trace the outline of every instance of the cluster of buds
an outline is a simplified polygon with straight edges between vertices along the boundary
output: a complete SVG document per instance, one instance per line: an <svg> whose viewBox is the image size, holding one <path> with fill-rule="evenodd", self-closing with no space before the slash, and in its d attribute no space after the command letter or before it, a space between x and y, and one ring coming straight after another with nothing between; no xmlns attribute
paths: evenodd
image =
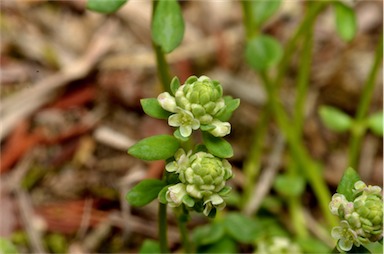
<svg viewBox="0 0 384 254"><path fill-rule="evenodd" d="M329 206L332 214L337 215L341 219L340 226L334 227L332 230L332 237L338 240L337 247L340 251L348 251L352 249L353 245L359 246L371 242L375 242L379 240L383 237L383 206L382 191L379 186L367 186L363 181L358 181L354 184L353 195L353 201L348 201L344 195L338 193L334 194Z"/></svg>
<svg viewBox="0 0 384 254"><path fill-rule="evenodd" d="M174 114L170 115L168 119L168 125L179 128L181 136L186 138L190 136L193 130L204 128L213 135L217 137L222 137L230 133L231 127L230 122L221 122L218 118L225 110L225 101L223 98L223 91L220 83L205 76L198 77L192 76L186 80L184 84L177 89L174 96L167 92L164 92L159 95L157 99L162 108Z"/></svg>
<svg viewBox="0 0 384 254"><path fill-rule="evenodd" d="M209 153L201 151L194 153L190 152L186 153L183 149L180 148L175 155L175 160L166 164L166 171L177 174L180 182L169 187L166 193L166 200L170 207L177 207L184 203L188 208L193 208L199 211L199 207L203 208L203 212L207 217L211 212L214 214L217 208L219 211L225 207L225 203L222 197L229 193L230 187L226 187L226 181L232 177L231 164L225 159L218 158Z"/></svg>

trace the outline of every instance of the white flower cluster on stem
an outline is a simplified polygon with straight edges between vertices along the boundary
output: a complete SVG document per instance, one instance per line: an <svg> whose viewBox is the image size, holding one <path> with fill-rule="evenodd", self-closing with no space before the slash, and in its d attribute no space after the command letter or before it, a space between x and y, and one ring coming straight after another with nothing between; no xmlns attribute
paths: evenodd
<svg viewBox="0 0 384 254"><path fill-rule="evenodd" d="M331 233L333 238L338 239L337 248L341 251L348 251L352 249L353 245L359 246L371 242L375 242L383 238L383 206L382 191L379 186L367 186L363 181L357 181L354 185L353 194L354 200L349 202L344 195L337 193L333 195L332 200L329 205L331 213L338 216L341 219L340 226L334 227Z"/></svg>

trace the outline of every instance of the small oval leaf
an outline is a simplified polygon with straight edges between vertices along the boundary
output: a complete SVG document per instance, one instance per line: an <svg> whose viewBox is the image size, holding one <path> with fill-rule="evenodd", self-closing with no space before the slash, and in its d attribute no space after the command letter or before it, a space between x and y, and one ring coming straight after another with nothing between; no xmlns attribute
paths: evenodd
<svg viewBox="0 0 384 254"><path fill-rule="evenodd" d="M220 137L215 137L210 134L206 132L201 132L203 133L203 137L204 143L208 151L212 154L218 157L223 158L229 158L233 156L233 150L231 145L227 141Z"/></svg>
<svg viewBox="0 0 384 254"><path fill-rule="evenodd" d="M240 99L234 99L230 96L226 96L224 97L226 108L225 106L225 110L220 114L217 117L220 121L227 122L231 117L234 111L239 107L240 103Z"/></svg>
<svg viewBox="0 0 384 254"><path fill-rule="evenodd" d="M139 159L152 161L153 160L164 160L173 156L179 147L179 142L175 137L168 135L159 135L155 136L149 137L140 141L127 150L129 154Z"/></svg>
<svg viewBox="0 0 384 254"><path fill-rule="evenodd" d="M87 0L87 3L86 8L93 11L103 13L112 13L116 11L124 5L127 1L128 0Z"/></svg>
<svg viewBox="0 0 384 254"><path fill-rule="evenodd" d="M141 99L140 102L145 113L150 116L154 118L161 119L168 119L168 118L172 113L167 111L163 109L156 98L147 98L145 99Z"/></svg>
<svg viewBox="0 0 384 254"><path fill-rule="evenodd" d="M161 0L156 3L152 25L152 38L155 43L162 48L164 52L169 53L178 46L181 42L183 38L184 32L184 22L179 4L178 4L177 0Z"/></svg>
<svg viewBox="0 0 384 254"><path fill-rule="evenodd" d="M336 28L339 35L343 40L348 41L352 40L354 37L356 33L357 27L356 15L354 10L346 5L338 1L333 1L333 5L335 12L335 16Z"/></svg>
<svg viewBox="0 0 384 254"><path fill-rule="evenodd" d="M151 240L146 239L140 248L139 253L139 254L150 253L161 253L161 251L159 243L157 241Z"/></svg>
<svg viewBox="0 0 384 254"><path fill-rule="evenodd" d="M261 70L265 70L273 66L278 63L278 62L282 56L283 52L282 48L280 44L277 40L272 37L265 35L260 35L253 39L248 42L246 46L245 53L245 57L248 64L256 70L260 71Z"/></svg>
<svg viewBox="0 0 384 254"><path fill-rule="evenodd" d="M254 220L241 214L237 213L232 213L226 216L224 223L225 227L228 234L232 237L238 241L242 243L253 243L260 233L262 235L263 230L260 224L259 224Z"/></svg>
<svg viewBox="0 0 384 254"><path fill-rule="evenodd" d="M334 107L330 106L321 106L319 112L322 121L325 125L325 126L331 130L338 132L342 132L346 131L350 129L352 125L352 118L348 115L342 111Z"/></svg>
<svg viewBox="0 0 384 254"><path fill-rule="evenodd" d="M213 224L209 224L199 227L196 228L193 233L192 237L194 241L197 245L205 245L212 244L220 240L223 236L225 232L224 227L222 223L215 223Z"/></svg>
<svg viewBox="0 0 384 254"><path fill-rule="evenodd" d="M176 77L174 77L171 82L170 87L172 93L174 96L177 90L180 86L180 82L178 78Z"/></svg>
<svg viewBox="0 0 384 254"><path fill-rule="evenodd" d="M282 0L276 0L272 1L250 1L252 8L252 15L253 21L257 27L259 27L273 15L278 9L280 5L281 1Z"/></svg>
<svg viewBox="0 0 384 254"><path fill-rule="evenodd" d="M353 201L353 191L354 185L358 180L359 182L360 178L358 174L353 168L349 167L344 173L341 179L337 188L337 193L343 194L346 198L349 201Z"/></svg>
<svg viewBox="0 0 384 254"><path fill-rule="evenodd" d="M166 183L160 180L156 179L145 179L132 188L127 194L126 196L126 200L133 206L140 207L145 205L149 203L158 197L159 192L166 186Z"/></svg>
<svg viewBox="0 0 384 254"><path fill-rule="evenodd" d="M368 126L373 133L378 136L383 136L383 112L377 112L379 113L375 113L368 118Z"/></svg>

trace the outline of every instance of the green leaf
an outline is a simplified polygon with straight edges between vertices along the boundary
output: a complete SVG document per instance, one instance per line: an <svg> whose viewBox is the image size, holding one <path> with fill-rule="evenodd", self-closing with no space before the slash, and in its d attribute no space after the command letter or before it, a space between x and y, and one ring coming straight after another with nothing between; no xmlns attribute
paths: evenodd
<svg viewBox="0 0 384 254"><path fill-rule="evenodd" d="M167 204L166 195L166 194L168 190L168 188L172 185L168 185L166 186L163 188L162 188L158 194L158 198L160 203L165 204Z"/></svg>
<svg viewBox="0 0 384 254"><path fill-rule="evenodd" d="M261 234L263 230L258 223L254 220L241 214L237 213L231 213L226 216L224 223L227 233L233 238L239 242L244 243L253 243L260 233Z"/></svg>
<svg viewBox="0 0 384 254"><path fill-rule="evenodd" d="M305 188L305 180L304 178L300 176L288 175L280 175L276 177L274 185L275 190L284 196L292 197L296 197L301 195L303 192Z"/></svg>
<svg viewBox="0 0 384 254"><path fill-rule="evenodd" d="M173 132L174 137L183 142L184 142L188 141L189 137L185 137L181 135L180 130L178 127L174 132L174 134Z"/></svg>
<svg viewBox="0 0 384 254"><path fill-rule="evenodd" d="M383 112L379 112L372 114L368 119L368 126L375 135L379 136L383 136Z"/></svg>
<svg viewBox="0 0 384 254"><path fill-rule="evenodd" d="M214 254L221 253L239 253L238 249L237 248L238 245L234 240L227 236L222 237L220 240L210 245L200 246L197 251L197 253L216 253Z"/></svg>
<svg viewBox="0 0 384 254"><path fill-rule="evenodd" d="M215 137L207 132L202 132L203 140L206 147L209 152L214 155L221 158L229 158L233 156L233 150L231 146L227 141L220 137Z"/></svg>
<svg viewBox="0 0 384 254"><path fill-rule="evenodd" d="M321 106L319 112L320 117L325 126L331 130L338 132L343 132L349 130L352 126L353 121L351 117L342 111L337 108L330 106Z"/></svg>
<svg viewBox="0 0 384 254"><path fill-rule="evenodd" d="M251 40L246 44L245 55L246 60L249 65L256 70L260 71L268 69L278 63L283 54L283 50L280 44L277 40L272 37L265 35L260 35L255 38Z"/></svg>
<svg viewBox="0 0 384 254"><path fill-rule="evenodd" d="M168 53L175 49L181 42L183 38L184 30L184 23L180 7L177 0L161 0L156 3L154 12L154 16L152 22L152 38L155 43L162 48L164 52Z"/></svg>
<svg viewBox="0 0 384 254"><path fill-rule="evenodd" d="M128 192L126 196L126 200L133 206L140 207L145 205L149 203L153 200L158 197L159 192L166 186L166 183L160 180L156 179L146 179L144 180L143 180L135 186Z"/></svg>
<svg viewBox="0 0 384 254"><path fill-rule="evenodd" d="M140 254L147 253L161 253L160 246L158 242L156 241L146 239L140 248L139 252Z"/></svg>
<svg viewBox="0 0 384 254"><path fill-rule="evenodd" d="M333 1L333 5L335 12L335 20L337 32L342 39L346 41L349 41L353 39L356 33L357 29L357 24L355 11L351 8L344 4L338 1Z"/></svg>
<svg viewBox="0 0 384 254"><path fill-rule="evenodd" d="M128 153L133 156L140 159L149 161L156 160L163 160L172 157L175 153L179 147L179 141L175 137L168 135L159 135L155 136L149 137L140 141L129 148Z"/></svg>
<svg viewBox="0 0 384 254"><path fill-rule="evenodd" d="M163 109L156 98L147 98L145 99L141 99L140 102L145 113L150 116L154 118L161 119L168 119L168 118L172 113L167 111Z"/></svg>
<svg viewBox="0 0 384 254"><path fill-rule="evenodd" d="M339 184L337 188L337 192L344 195L349 202L353 201L353 191L354 185L358 180L359 182L360 178L358 174L353 168L349 167L344 173Z"/></svg>
<svg viewBox="0 0 384 254"><path fill-rule="evenodd" d="M176 92L180 86L180 82L178 78L176 77L174 77L171 82L170 87L172 93L174 96Z"/></svg>
<svg viewBox="0 0 384 254"><path fill-rule="evenodd" d="M87 3L86 8L90 10L102 13L111 13L116 11L121 7L128 1L126 0L87 0Z"/></svg>
<svg viewBox="0 0 384 254"><path fill-rule="evenodd" d="M240 103L240 99L234 99L230 96L226 96L224 97L225 105L226 105L225 109L222 113L217 116L217 119L224 122L228 121L231 117L234 111L239 107Z"/></svg>
<svg viewBox="0 0 384 254"><path fill-rule="evenodd" d="M214 243L220 240L223 236L225 231L224 230L224 226L220 223L212 223L214 224L209 224L196 228L193 233L192 237L194 242L198 245L206 245Z"/></svg>
<svg viewBox="0 0 384 254"><path fill-rule="evenodd" d="M321 241L315 238L309 236L307 237L297 239L297 241L301 248L304 254L305 253L330 253L330 248Z"/></svg>
<svg viewBox="0 0 384 254"><path fill-rule="evenodd" d="M278 9L281 3L281 0L274 0L270 1L264 0L260 0L258 1L250 1L253 21L254 25L258 26L259 27L275 13Z"/></svg>

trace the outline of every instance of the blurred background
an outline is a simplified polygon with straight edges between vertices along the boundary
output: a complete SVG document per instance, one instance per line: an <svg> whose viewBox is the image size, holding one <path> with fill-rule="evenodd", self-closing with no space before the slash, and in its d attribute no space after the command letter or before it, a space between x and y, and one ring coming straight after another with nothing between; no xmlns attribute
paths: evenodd
<svg viewBox="0 0 384 254"><path fill-rule="evenodd" d="M150 26L152 3L146 0L131 0L115 14L103 15L85 10L85 1L1 0L1 53L0 58L1 102L0 111L1 137L0 236L12 240L20 252L92 253L109 252L137 252L143 239L157 239L157 202L143 208L131 208L125 200L125 193L141 179L160 176L164 167L163 162L146 163L129 156L126 151L133 144L142 138L156 134L173 132L165 121L152 119L144 114L140 105L140 98L156 97L162 89L157 77L154 51L152 47ZM260 119L260 112L267 99L259 78L244 61L245 38L240 1L180 1L186 26L183 43L167 57L173 75L183 81L191 75L206 75L221 82L225 93L241 99L241 105L231 118L232 132L228 139L234 147L235 155L230 159L236 176L230 183L240 196L245 178L241 167L249 152L253 130ZM318 105L332 105L353 116L366 78L373 62L374 51L383 27L383 1L357 1L354 6L358 22L358 30L355 38L349 43L343 42L335 33L335 21L330 8L319 16L314 32L315 40L307 104L307 114L303 136L308 152L325 166L323 175L333 193L347 165L349 133L338 134L327 129L319 119ZM383 186L383 140L368 131L362 144L358 172L366 183ZM284 45L302 19L307 1L283 1L278 11L264 26L264 32L275 37ZM290 65L281 90L281 101L288 107L293 104L298 54ZM266 166L276 138L277 125L271 120L263 147L262 168ZM382 72L379 76L370 108L371 113L381 110L383 103ZM179 247L179 237L174 219L171 215L169 223L169 241L174 251ZM301 201L310 210L316 207L313 194L309 188ZM190 228L207 223L208 219L195 215L190 224ZM237 210L235 203L228 202L227 210ZM286 170L283 159L279 171Z"/></svg>

